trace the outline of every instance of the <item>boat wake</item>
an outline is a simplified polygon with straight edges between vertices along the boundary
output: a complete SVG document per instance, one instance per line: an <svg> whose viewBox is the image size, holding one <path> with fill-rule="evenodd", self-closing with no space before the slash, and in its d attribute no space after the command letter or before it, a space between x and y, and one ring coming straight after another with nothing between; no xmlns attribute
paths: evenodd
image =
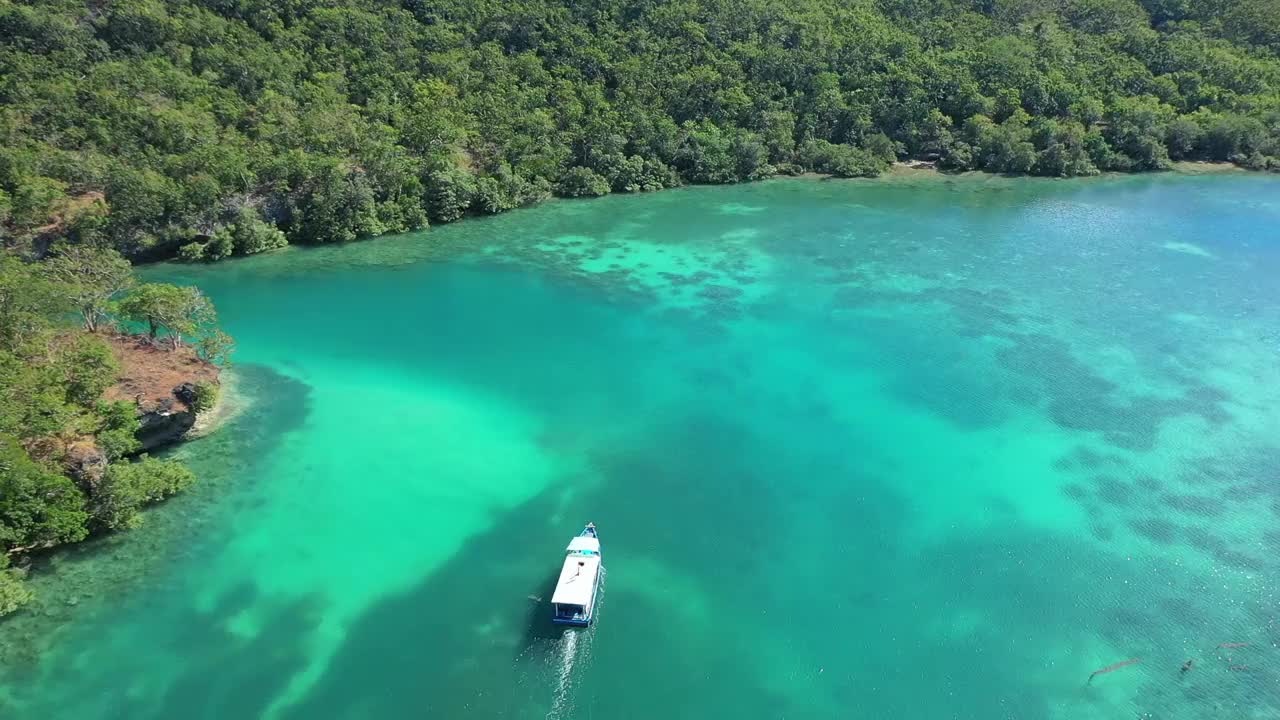
<svg viewBox="0 0 1280 720"><path fill-rule="evenodd" d="M547 715L547 720L559 720L567 709L568 704L572 673L575 661L580 633L575 630L566 630L560 644L559 670L551 708Z"/></svg>
<svg viewBox="0 0 1280 720"><path fill-rule="evenodd" d="M558 666L552 705L546 716L546 720L559 720L573 716L573 693L574 667L589 660L591 646L595 633L596 623L581 629L566 629L557 645L558 653ZM595 620L599 621L604 599L604 586L607 574L602 570L599 594L596 605Z"/></svg>

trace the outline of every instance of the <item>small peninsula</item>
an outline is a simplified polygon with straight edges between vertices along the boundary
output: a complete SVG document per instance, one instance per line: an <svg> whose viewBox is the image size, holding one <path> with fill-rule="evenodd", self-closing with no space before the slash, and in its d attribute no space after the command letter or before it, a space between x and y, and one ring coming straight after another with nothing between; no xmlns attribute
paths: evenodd
<svg viewBox="0 0 1280 720"><path fill-rule="evenodd" d="M231 339L217 329L213 304L195 288L135 282L129 263L115 251L65 245L54 249L42 263L27 262L9 253L0 253L0 615L18 610L31 596L22 581L33 556L100 533L129 529L140 523L140 508L178 492L195 481L191 472L177 462L148 457L147 453L181 441L195 424L197 416L217 404L220 372L231 349Z"/></svg>

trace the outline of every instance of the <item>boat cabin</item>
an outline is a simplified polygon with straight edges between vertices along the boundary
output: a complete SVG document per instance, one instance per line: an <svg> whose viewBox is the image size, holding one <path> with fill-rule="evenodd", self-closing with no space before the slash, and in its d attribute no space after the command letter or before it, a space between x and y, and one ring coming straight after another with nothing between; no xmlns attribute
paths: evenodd
<svg viewBox="0 0 1280 720"><path fill-rule="evenodd" d="M600 544L592 526L591 532L573 538L566 550L566 555L552 600L554 612L553 621L559 624L584 626L589 625L592 618L599 583L601 566Z"/></svg>

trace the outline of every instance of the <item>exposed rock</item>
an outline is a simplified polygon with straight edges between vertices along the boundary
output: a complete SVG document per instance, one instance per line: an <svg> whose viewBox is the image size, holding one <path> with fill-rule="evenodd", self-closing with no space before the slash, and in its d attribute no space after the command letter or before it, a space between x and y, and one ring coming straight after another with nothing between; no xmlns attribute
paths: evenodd
<svg viewBox="0 0 1280 720"><path fill-rule="evenodd" d="M148 452L180 441L195 424L196 416L186 404L177 402L171 398L156 403L149 409L140 408L140 426L136 436L141 445L140 452Z"/></svg>
<svg viewBox="0 0 1280 720"><path fill-rule="evenodd" d="M194 383L190 382L184 382L173 388L172 393L176 398L189 407L194 407L196 396L196 387Z"/></svg>

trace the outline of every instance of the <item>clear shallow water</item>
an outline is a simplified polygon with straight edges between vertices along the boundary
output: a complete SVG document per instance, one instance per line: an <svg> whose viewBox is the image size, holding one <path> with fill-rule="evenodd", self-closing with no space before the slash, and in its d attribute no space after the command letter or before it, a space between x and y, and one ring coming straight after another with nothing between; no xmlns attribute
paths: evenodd
<svg viewBox="0 0 1280 720"><path fill-rule="evenodd" d="M0 627L0 715L21 718L745 717L1148 718L1273 717L1280 713L1280 453L1280 289L1280 181L1269 177L1133 178L1064 182L986 180L858 182L785 181L563 203L395 238L206 267L157 267L152 275L204 287L239 343L236 374L243 410L225 429L178 451L202 476L199 488L150 513L142 530L54 557L36 580L44 601ZM567 636L543 620L563 543L588 519L600 524L609 572L597 627ZM1084 684L1091 670L1135 656L1142 661Z"/></svg>

